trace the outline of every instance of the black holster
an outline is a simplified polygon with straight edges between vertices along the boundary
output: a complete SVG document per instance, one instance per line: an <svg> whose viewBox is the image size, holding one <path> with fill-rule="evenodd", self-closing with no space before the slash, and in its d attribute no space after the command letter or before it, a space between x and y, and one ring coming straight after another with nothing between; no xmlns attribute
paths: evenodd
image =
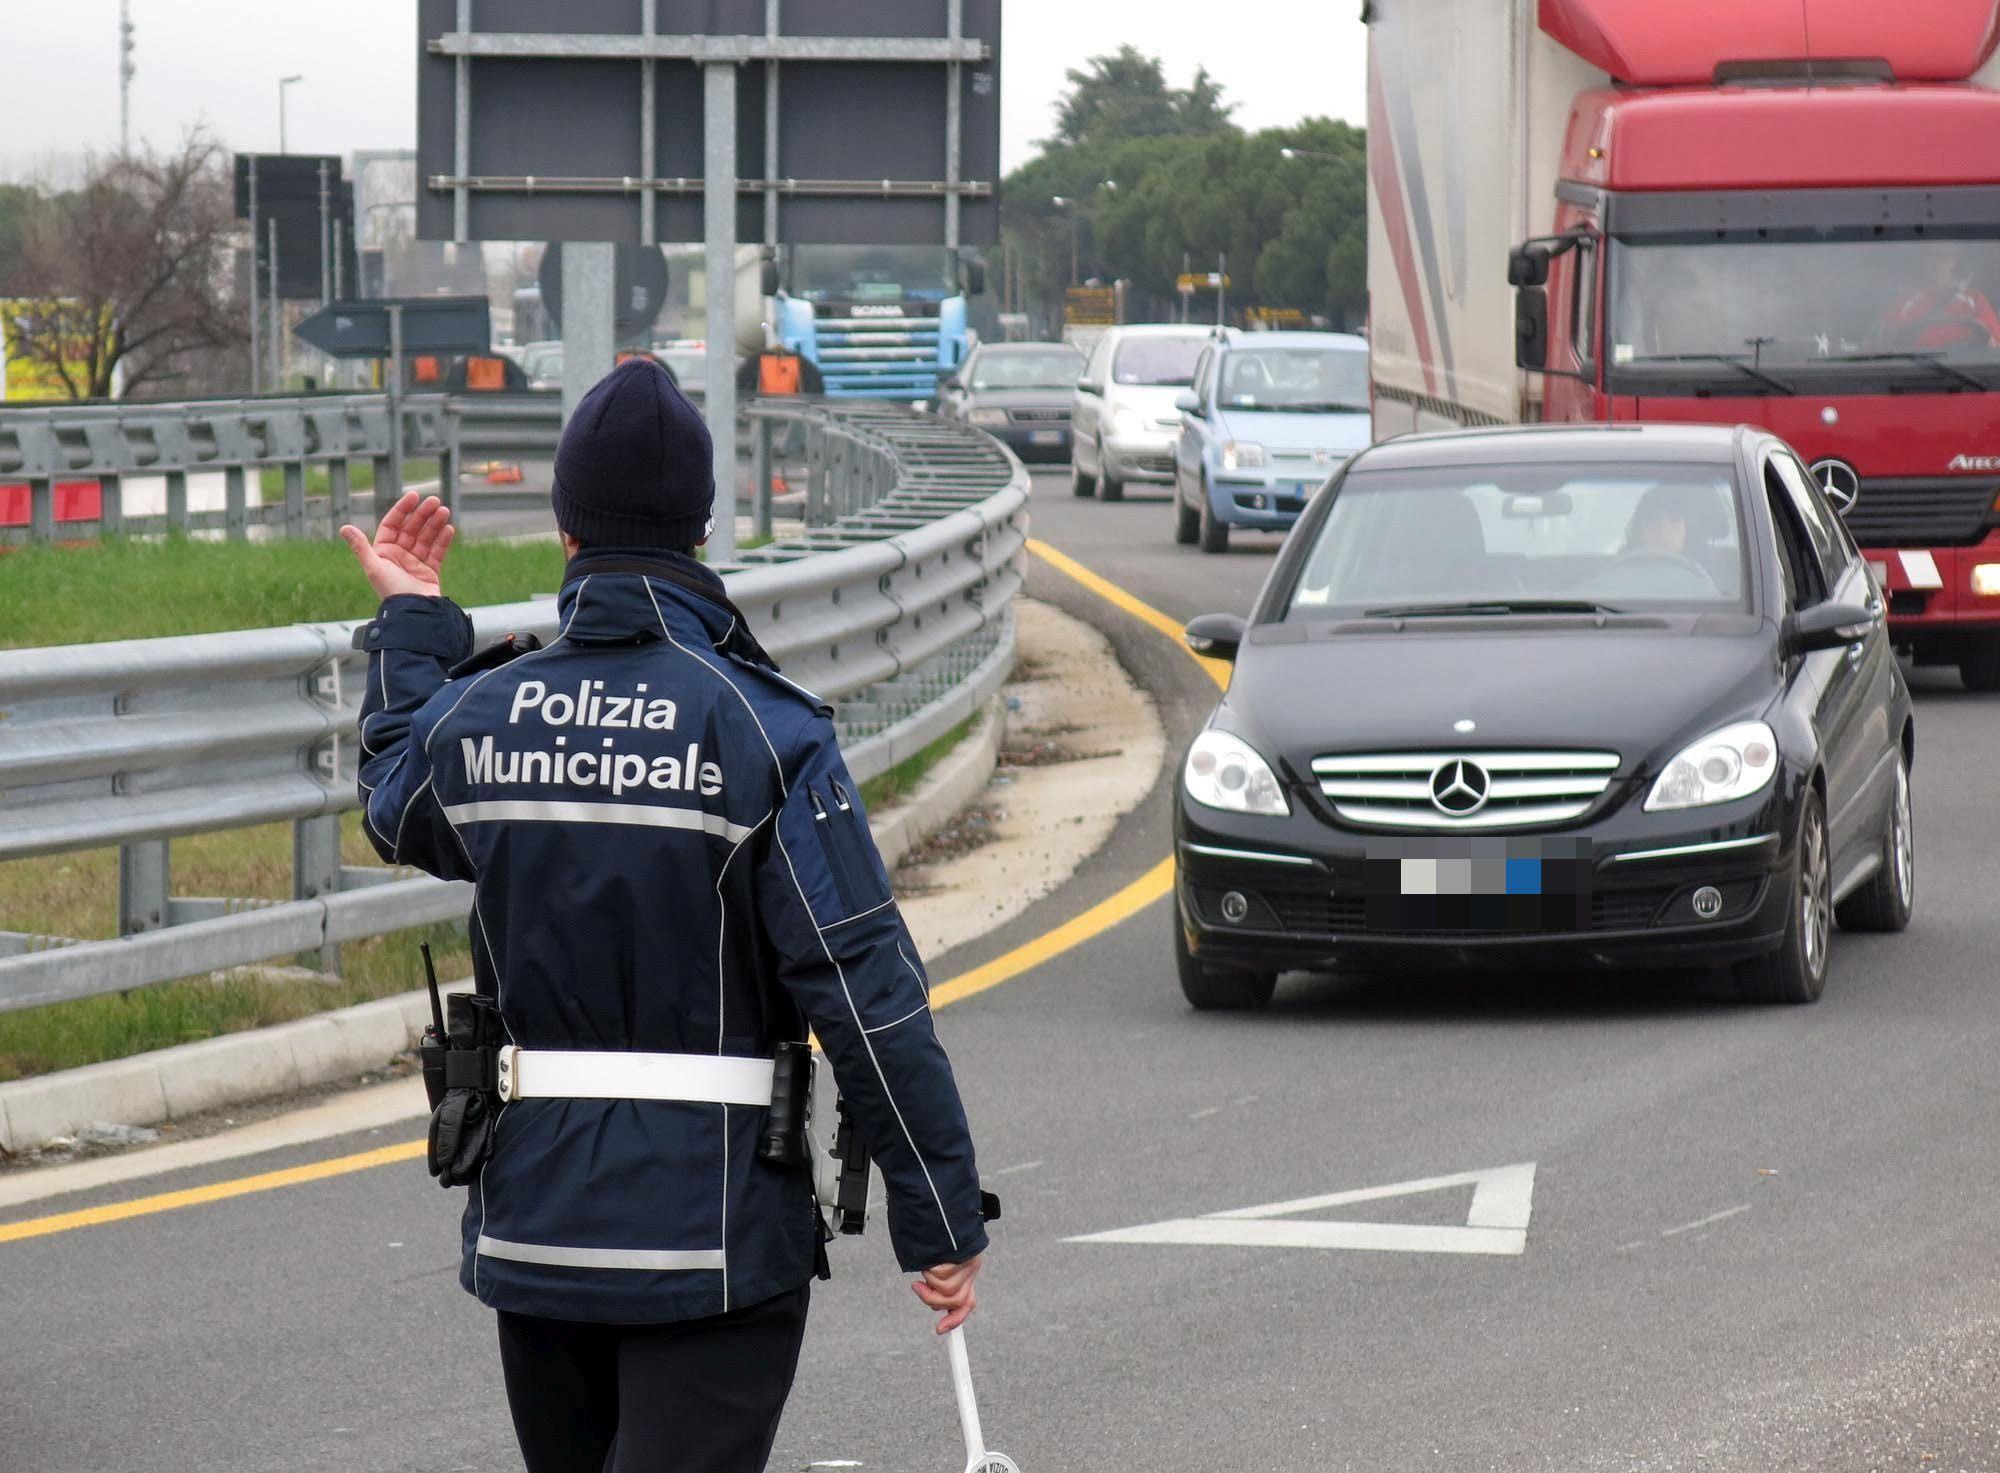
<svg viewBox="0 0 2000 1473"><path fill-rule="evenodd" d="M437 1061L442 1093L434 1110L429 1133L428 1166L444 1187L463 1186L474 1179L490 1154L502 1102L497 1089L498 1050L505 1044L505 1030L496 1001L477 994L456 994L447 999L447 1038ZM432 1088L432 1059L425 1056L426 1088Z"/></svg>

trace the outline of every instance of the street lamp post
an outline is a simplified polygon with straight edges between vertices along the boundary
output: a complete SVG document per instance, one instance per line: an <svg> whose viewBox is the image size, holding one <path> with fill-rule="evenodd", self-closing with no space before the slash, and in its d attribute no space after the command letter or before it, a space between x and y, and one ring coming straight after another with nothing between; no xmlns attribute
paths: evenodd
<svg viewBox="0 0 2000 1473"><path fill-rule="evenodd" d="M278 93L280 136L279 154L288 153L286 114L286 88L304 79L301 73L281 77L278 82Z"/></svg>
<svg viewBox="0 0 2000 1473"><path fill-rule="evenodd" d="M1338 156L1330 153L1297 149L1289 146L1280 148L1280 156L1287 160L1308 160L1328 162L1338 162Z"/></svg>
<svg viewBox="0 0 2000 1473"><path fill-rule="evenodd" d="M1070 215L1072 244L1071 259L1071 286L1080 285L1079 239L1080 235L1080 223L1077 210L1082 202L1076 197L1052 196L1052 204L1059 210L1065 211ZM1117 180L1107 179L1097 187L1103 191L1115 193L1119 187Z"/></svg>

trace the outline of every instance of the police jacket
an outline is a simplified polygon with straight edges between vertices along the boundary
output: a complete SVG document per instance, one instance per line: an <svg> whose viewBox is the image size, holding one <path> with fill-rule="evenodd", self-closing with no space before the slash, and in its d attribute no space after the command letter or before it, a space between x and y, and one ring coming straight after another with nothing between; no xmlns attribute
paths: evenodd
<svg viewBox="0 0 2000 1473"><path fill-rule="evenodd" d="M384 860L475 883L470 932L477 989L497 999L511 1044L522 1048L770 1056L775 1043L816 1034L887 1185L889 1235L905 1271L966 1260L986 1247L972 1142L949 1064L932 1026L924 968L898 910L825 705L777 675L725 605L672 580L698 579L719 598L722 583L691 557L599 554L574 560L560 594L561 634L547 647L502 663L473 658L471 621L448 599L390 597L360 641L371 653L360 775L367 833ZM812 1276L821 1237L808 1170L772 1167L756 1155L763 1108L673 1101L525 1098L502 1107L491 1156L468 1195L461 1283L493 1308L571 1320L644 1323L708 1316L797 1288Z"/></svg>

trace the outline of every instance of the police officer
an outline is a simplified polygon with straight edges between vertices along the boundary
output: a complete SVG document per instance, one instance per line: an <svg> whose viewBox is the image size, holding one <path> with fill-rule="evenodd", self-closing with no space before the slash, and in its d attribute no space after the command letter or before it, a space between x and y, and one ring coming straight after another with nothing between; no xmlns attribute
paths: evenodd
<svg viewBox="0 0 2000 1473"><path fill-rule="evenodd" d="M405 495L370 540L351 526L342 532L384 603L360 639L372 656L362 718L361 789L368 835L384 859L475 883L470 927L477 995L489 1000L511 1088L482 1130L463 1220L462 1286L498 1312L502 1370L528 1473L749 1473L764 1467L794 1374L823 1233L808 1170L760 1158L774 1047L815 1034L887 1187L887 1223L898 1260L945 1333L969 1316L986 1239L971 1138L950 1066L934 1032L921 960L901 918L825 704L779 675L710 572L691 555L712 528L711 437L660 365L638 358L620 365L579 404L558 448L552 502L569 562L558 601L562 631L545 649L474 654L470 619L441 593L440 574L455 531L438 500Z"/></svg>

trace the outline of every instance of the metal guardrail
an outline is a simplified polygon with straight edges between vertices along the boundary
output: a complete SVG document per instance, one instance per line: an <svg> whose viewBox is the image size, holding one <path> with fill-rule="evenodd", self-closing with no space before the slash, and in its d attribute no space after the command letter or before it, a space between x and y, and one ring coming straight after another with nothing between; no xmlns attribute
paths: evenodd
<svg viewBox="0 0 2000 1473"><path fill-rule="evenodd" d="M340 861L340 814L356 808L357 717L367 662L351 649L353 621L223 634L0 652L0 861L120 846L120 940L82 941L0 930L0 1012L315 951L331 966L339 942L466 916L470 887ZM998 689L1013 663L1012 599L1019 588L1027 522L1028 475L1006 450L981 432L892 405L767 400L747 407L754 422L800 429L811 447L806 531L746 554L723 572L731 594L789 677L835 701L850 768L865 781L949 731ZM169 845L180 836L281 821L294 824L294 899L278 902L173 895ZM556 632L553 599L472 611L482 641L508 631Z"/></svg>
<svg viewBox="0 0 2000 1473"><path fill-rule="evenodd" d="M278 527L295 536L326 535L349 517L355 464L369 463L376 488L394 487L403 458L439 459L444 485L456 485L459 464L454 420L443 395L407 396L402 403L403 455L396 455L388 395L329 394L166 403L84 404L0 410L0 482L27 483L30 515L25 526L0 526L0 544L217 529L232 537L246 537L253 526ZM57 521L57 487L69 481L94 481L101 487L102 509L98 519ZM166 485L162 512L128 516L125 481L161 477ZM220 474L224 492L221 508L189 510L189 476ZM267 468L282 474L282 499L266 503L260 478ZM326 472L326 494L309 494L310 471L317 466ZM248 478L260 477L254 496Z"/></svg>

